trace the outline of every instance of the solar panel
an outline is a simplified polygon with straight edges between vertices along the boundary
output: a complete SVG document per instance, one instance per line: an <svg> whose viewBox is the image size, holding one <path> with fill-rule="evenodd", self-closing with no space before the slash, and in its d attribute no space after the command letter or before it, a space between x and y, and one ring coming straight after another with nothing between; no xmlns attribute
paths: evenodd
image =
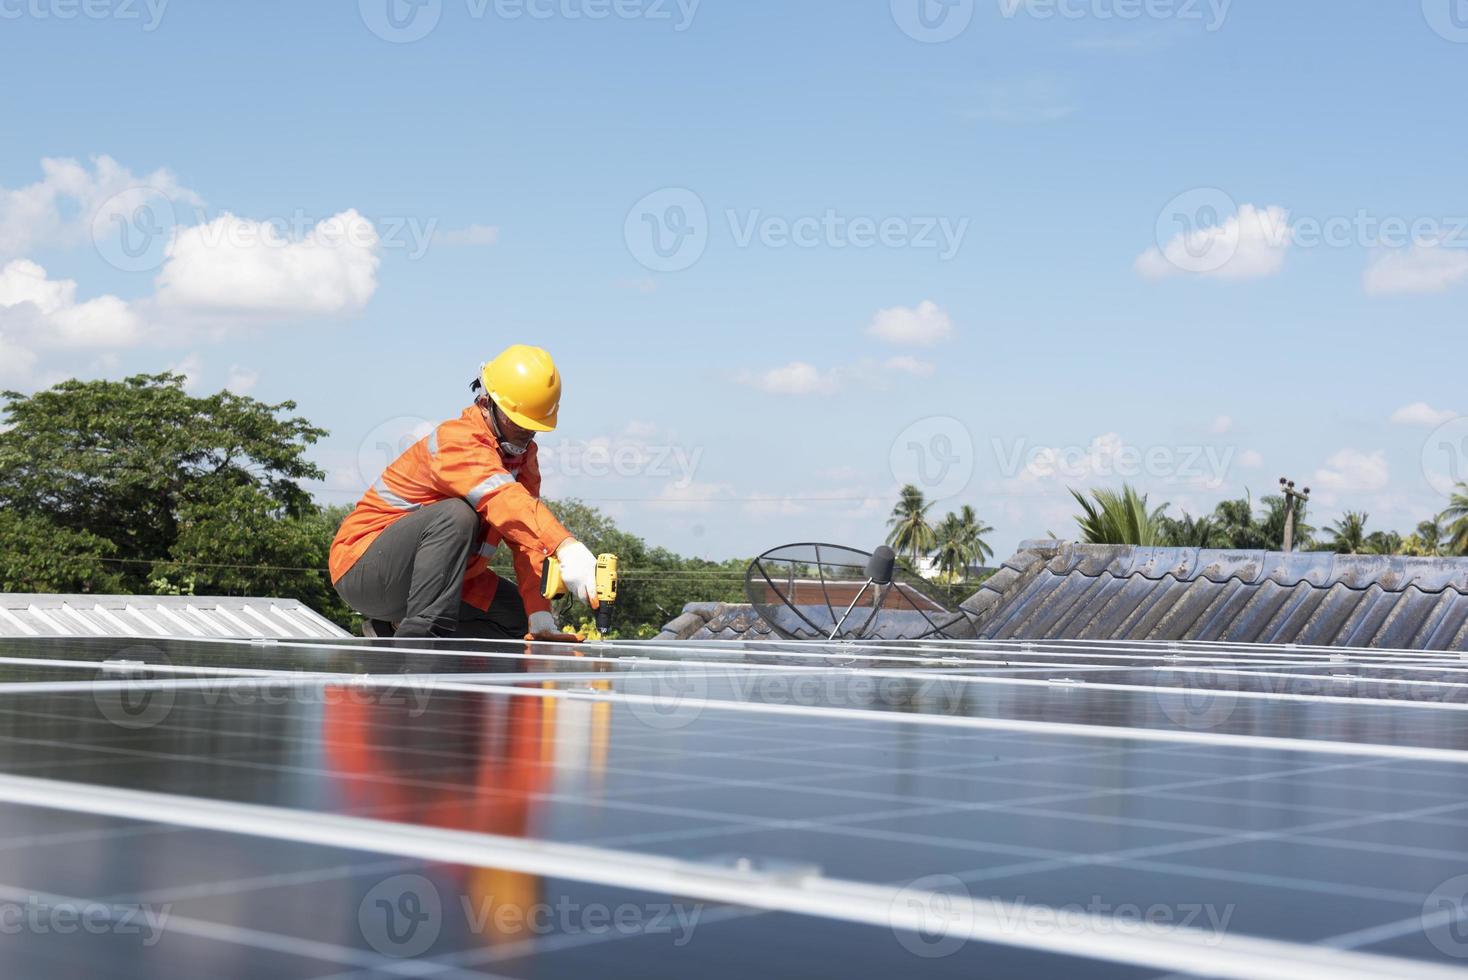
<svg viewBox="0 0 1468 980"><path fill-rule="evenodd" d="M0 639L0 976L545 977L625 976L1360 977L1458 975L1468 955L1468 715L1468 671L1458 654L1194 643L964 641L527 644L460 642L137 640L98 636Z"/></svg>

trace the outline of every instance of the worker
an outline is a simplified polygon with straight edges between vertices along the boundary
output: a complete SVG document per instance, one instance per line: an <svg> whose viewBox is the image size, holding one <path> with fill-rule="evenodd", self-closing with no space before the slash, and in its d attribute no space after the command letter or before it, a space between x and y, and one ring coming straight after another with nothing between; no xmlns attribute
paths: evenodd
<svg viewBox="0 0 1468 980"><path fill-rule="evenodd" d="M589 550L572 536L541 500L535 435L555 429L562 387L552 356L540 348L515 344L484 365L471 387L476 400L457 418L441 423L393 462L342 523L330 549L330 576L340 596L364 618L364 636L504 638L558 634L557 623L541 587L541 565L548 554L557 556L568 593L588 603L595 593L596 560ZM488 561L502 542L510 549L518 590L490 570Z"/></svg>

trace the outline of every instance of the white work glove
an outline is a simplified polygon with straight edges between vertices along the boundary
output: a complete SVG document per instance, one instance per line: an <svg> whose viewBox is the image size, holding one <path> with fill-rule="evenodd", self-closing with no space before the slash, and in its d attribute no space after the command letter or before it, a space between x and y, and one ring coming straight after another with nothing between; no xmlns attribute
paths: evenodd
<svg viewBox="0 0 1468 980"><path fill-rule="evenodd" d="M542 636L559 633L560 629L553 614L545 611L538 611L530 614L529 621L529 633L534 636Z"/></svg>
<svg viewBox="0 0 1468 980"><path fill-rule="evenodd" d="M569 538L557 548L556 556L561 566L562 578L568 593L573 597L589 605L593 603L596 591L596 559L585 546L573 538Z"/></svg>

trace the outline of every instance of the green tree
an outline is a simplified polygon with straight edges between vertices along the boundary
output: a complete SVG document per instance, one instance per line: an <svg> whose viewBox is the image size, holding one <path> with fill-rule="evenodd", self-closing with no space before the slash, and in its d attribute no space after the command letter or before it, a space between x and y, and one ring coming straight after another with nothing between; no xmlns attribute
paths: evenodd
<svg viewBox="0 0 1468 980"><path fill-rule="evenodd" d="M958 513L959 523L962 530L961 536L965 544L967 564L983 564L993 557L993 550L984 537L993 533L994 529L979 519L972 505L963 505Z"/></svg>
<svg viewBox="0 0 1468 980"><path fill-rule="evenodd" d="M922 556L931 553L936 544L935 532L927 517L932 505L926 502L922 491L914 485L908 484L902 488L899 501L887 523L891 529L886 542L896 551L907 555L914 567Z"/></svg>
<svg viewBox="0 0 1468 980"><path fill-rule="evenodd" d="M1121 491L1098 489L1092 491L1092 501L1073 489L1069 490L1084 512L1076 516L1083 542L1097 544L1127 544L1148 546L1161 544L1163 539L1163 517L1167 504L1149 510L1147 495L1141 494L1129 484L1124 484Z"/></svg>
<svg viewBox="0 0 1468 980"><path fill-rule="evenodd" d="M1435 557L1441 555L1446 536L1441 517L1434 517L1423 521L1418 524L1412 537L1416 539L1417 553L1424 556Z"/></svg>
<svg viewBox="0 0 1468 980"><path fill-rule="evenodd" d="M618 528L614 521L600 510L575 498L546 502L568 530L595 554L612 553L618 557L619 578L618 599L613 618L613 634L625 637L650 636L681 612L685 603L697 601L744 602L744 574L749 561L742 559L718 562L682 557L664 548L649 546L643 538ZM562 623L576 625L591 620L591 610L565 596L557 601L555 612ZM508 548L501 547L492 560L491 566L503 576L514 577Z"/></svg>
<svg viewBox="0 0 1468 980"><path fill-rule="evenodd" d="M0 591L11 592L82 593L106 594L124 591L123 578L117 567L106 562L117 551L113 543L95 535L58 528L43 516L16 514L8 511L0 511Z"/></svg>
<svg viewBox="0 0 1468 980"><path fill-rule="evenodd" d="M1449 504L1440 515L1439 520L1444 524L1445 550L1454 555L1468 555L1468 483L1460 483L1454 488Z"/></svg>
<svg viewBox="0 0 1468 980"><path fill-rule="evenodd" d="M0 433L0 511L7 515L2 532L6 551L7 587L129 592L156 590L270 594L298 598L345 623L347 615L327 581L326 552L341 513L320 511L300 482L324 476L304 455L326 432L291 414L295 403L268 404L226 391L200 398L185 393L181 374L136 375L120 381L67 381L33 395L4 391L6 432Z"/></svg>
<svg viewBox="0 0 1468 980"><path fill-rule="evenodd" d="M1368 536L1365 527L1370 515L1363 512L1348 511L1339 519L1334 522L1328 530L1331 536L1326 545L1326 550L1347 554L1358 554L1366 551Z"/></svg>
<svg viewBox="0 0 1468 980"><path fill-rule="evenodd" d="M1268 495L1261 498L1262 516L1255 526L1263 537L1265 549L1277 551L1283 549L1286 501L1282 495ZM1315 528L1306 522L1307 501L1297 500L1295 505L1293 545L1296 550L1308 550L1312 547Z"/></svg>
<svg viewBox="0 0 1468 980"><path fill-rule="evenodd" d="M1376 531L1368 535L1365 541L1364 553L1378 555L1394 555L1403 553L1405 543L1401 535L1392 531Z"/></svg>
<svg viewBox="0 0 1468 980"><path fill-rule="evenodd" d="M1161 540L1163 544L1174 547L1186 547L1205 548L1226 547L1228 543L1222 529L1216 521L1209 517L1193 517L1184 512L1180 518L1161 517Z"/></svg>
<svg viewBox="0 0 1468 980"><path fill-rule="evenodd" d="M1214 520L1218 527L1222 547L1241 550L1265 550L1270 548L1270 537L1265 528L1256 520L1251 495L1243 498L1222 501L1215 507Z"/></svg>

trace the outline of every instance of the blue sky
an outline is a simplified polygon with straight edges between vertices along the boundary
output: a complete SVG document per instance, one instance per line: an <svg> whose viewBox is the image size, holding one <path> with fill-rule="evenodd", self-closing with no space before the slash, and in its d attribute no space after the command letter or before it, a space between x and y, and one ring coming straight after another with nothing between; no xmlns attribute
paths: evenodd
<svg viewBox="0 0 1468 980"><path fill-rule="evenodd" d="M184 0L0 0L0 77L11 94L0 113L0 383L27 389L59 380L183 366L200 392L227 385L271 401L289 399L332 434L315 455L329 473L321 499L350 503L413 430L460 410L477 363L511 342L540 343L557 356L567 382L560 432L547 440L547 494L584 496L648 539L688 553L729 558L797 538L875 545L899 482L917 478L946 509L973 503L1002 555L1023 538L1073 529L1067 488L1133 483L1196 513L1226 495L1267 492L1281 473L1315 486L1317 523L1351 506L1402 532L1440 506L1449 468L1468 452L1462 372L1468 291L1468 192L1464 180L1468 12L1458 0L1278 3L1175 0L926 0L929 34L913 0L472 0L207 3Z"/></svg>

